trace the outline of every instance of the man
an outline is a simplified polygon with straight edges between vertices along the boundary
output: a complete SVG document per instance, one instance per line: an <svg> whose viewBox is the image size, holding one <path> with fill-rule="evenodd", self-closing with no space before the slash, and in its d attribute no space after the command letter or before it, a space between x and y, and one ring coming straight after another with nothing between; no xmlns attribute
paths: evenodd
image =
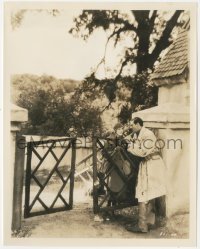
<svg viewBox="0 0 200 249"><path fill-rule="evenodd" d="M135 155L144 158L140 163L136 188L136 198L138 199L139 213L139 217L138 224L127 227L127 230L134 232L140 232L144 233L148 232L148 226L149 224L153 225L155 222L155 217L152 211L152 204L156 198L162 196L166 194L165 177L166 177L165 170L165 166L161 157L160 157L158 145L156 138L153 132L143 126L143 120L138 117L134 118L132 123L132 127L137 137L138 138L134 137L134 141L130 142L128 147L128 151Z"/></svg>

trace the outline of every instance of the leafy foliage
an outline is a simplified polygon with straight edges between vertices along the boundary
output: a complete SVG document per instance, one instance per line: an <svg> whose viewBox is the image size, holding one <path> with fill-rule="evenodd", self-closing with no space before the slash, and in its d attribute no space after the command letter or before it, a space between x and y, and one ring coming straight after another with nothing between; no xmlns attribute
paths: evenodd
<svg viewBox="0 0 200 249"><path fill-rule="evenodd" d="M21 9L17 11L12 13L11 16L11 25L13 30L14 30L19 27L21 26L19 25L21 25L26 13L29 11L34 12L45 12L54 17L60 14L59 10L55 9L45 9L47 10L43 9Z"/></svg>
<svg viewBox="0 0 200 249"><path fill-rule="evenodd" d="M101 125L101 120L98 108L90 107L89 103L85 101L81 101L73 96L74 91L81 83L71 80L60 80L48 75L39 76L25 74L27 75L16 75L12 77L13 95L13 99L21 107L28 109L29 116L29 120L22 133L36 135L57 135L61 136L65 135L69 135L69 129L73 127L78 136L90 135L94 132L100 132L102 128Z"/></svg>

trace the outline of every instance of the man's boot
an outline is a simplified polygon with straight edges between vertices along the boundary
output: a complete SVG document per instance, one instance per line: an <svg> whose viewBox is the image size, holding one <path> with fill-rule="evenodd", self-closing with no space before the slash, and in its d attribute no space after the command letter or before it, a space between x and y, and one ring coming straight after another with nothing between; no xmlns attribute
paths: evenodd
<svg viewBox="0 0 200 249"><path fill-rule="evenodd" d="M155 229L156 227L155 220L156 216L155 215L155 204L154 199L152 200L150 200L147 205L147 224L149 229L152 230L150 229Z"/></svg>
<svg viewBox="0 0 200 249"><path fill-rule="evenodd" d="M132 232L141 233L146 233L148 232L147 217L147 204L144 202L140 202L139 205L139 217L138 224L134 226L135 225L127 227L126 228L127 230Z"/></svg>

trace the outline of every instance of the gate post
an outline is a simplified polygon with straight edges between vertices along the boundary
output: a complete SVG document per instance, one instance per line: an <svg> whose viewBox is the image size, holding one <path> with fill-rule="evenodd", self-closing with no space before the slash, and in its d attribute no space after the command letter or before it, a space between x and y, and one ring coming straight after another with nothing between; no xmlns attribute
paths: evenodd
<svg viewBox="0 0 200 249"><path fill-rule="evenodd" d="M25 137L24 137L17 134L16 137L16 144L15 155L14 174L13 194L13 195L12 224L12 229L13 231L17 230L17 231L21 228L22 208L22 198L23 190L24 172L24 168L25 148L25 142L26 144Z"/></svg>
<svg viewBox="0 0 200 249"><path fill-rule="evenodd" d="M93 137L92 143L93 151L93 212L96 214L98 211L98 199L96 183L97 181L97 146L96 148L97 144L97 138Z"/></svg>
<svg viewBox="0 0 200 249"><path fill-rule="evenodd" d="M10 174L6 177L6 181L12 180L10 186L7 185L8 191L6 198L11 202L8 208L10 213L9 218L11 215L11 220L9 220L9 230L16 231L21 228L22 206L23 179L24 171L24 167L25 145L25 138L19 135L19 131L21 130L21 124L28 121L28 111L22 108L12 104L11 109L11 120L10 118L11 123L10 138L11 138L10 145L10 153L11 151L10 160L10 166L5 169ZM4 217L4 223L7 218Z"/></svg>

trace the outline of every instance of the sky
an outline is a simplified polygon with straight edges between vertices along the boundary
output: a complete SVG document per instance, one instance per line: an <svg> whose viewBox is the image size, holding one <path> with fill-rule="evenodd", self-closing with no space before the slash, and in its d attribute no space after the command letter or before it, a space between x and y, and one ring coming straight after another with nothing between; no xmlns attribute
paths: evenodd
<svg viewBox="0 0 200 249"><path fill-rule="evenodd" d="M90 37L88 41L86 42L79 38L75 38L68 32L73 24L73 17L77 16L81 11L64 10L60 10L60 14L55 17L45 12L27 11L20 26L14 30L10 29L9 36L9 48L7 52L8 58L10 58L9 67L11 74L18 74L27 73L40 75L47 74L60 78L68 78L78 80L82 80L86 75L90 73L91 68L98 64L103 55L107 36L104 31L98 31Z"/></svg>
<svg viewBox="0 0 200 249"><path fill-rule="evenodd" d="M22 74L26 73L40 75L44 74L51 75L58 78L81 80L90 74L91 70L96 67L103 57L105 50L105 46L109 34L102 30L95 31L86 42L80 38L75 38L68 32L73 26L73 18L78 16L81 12L81 10L67 9L59 9L60 14L55 17L45 11L40 12L31 10L28 10L25 14L20 26L14 29L11 26L11 15L9 15L9 29L7 26L6 53L7 63L10 75L15 74ZM111 70L105 70L103 65L100 67L96 76L100 78L113 76L117 74L119 70L120 60L123 56L126 47L130 47L134 46L133 39L129 36L125 35L124 38L114 50L112 42L108 44L106 55L106 66L113 69ZM127 74L135 74L135 65L125 68Z"/></svg>

